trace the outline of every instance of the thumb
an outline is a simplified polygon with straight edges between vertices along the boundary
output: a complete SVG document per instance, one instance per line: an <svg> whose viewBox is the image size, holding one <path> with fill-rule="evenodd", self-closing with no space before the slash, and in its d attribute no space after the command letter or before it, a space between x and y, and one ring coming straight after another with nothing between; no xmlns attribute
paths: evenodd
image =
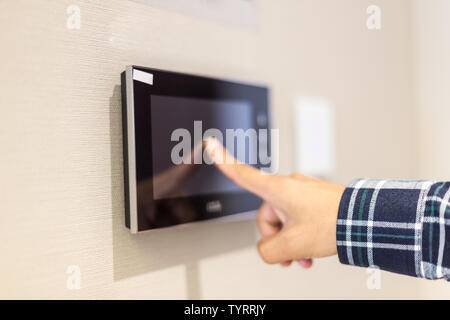
<svg viewBox="0 0 450 320"><path fill-rule="evenodd" d="M274 175L268 175L255 168L240 162L229 153L218 140L210 136L206 141L206 150L214 164L224 175L243 188L253 193L270 202L280 205L287 203L286 193L284 190L286 186L287 177L285 177Z"/></svg>
<svg viewBox="0 0 450 320"><path fill-rule="evenodd" d="M265 237L259 241L258 246L258 251L261 257L266 263L271 264L276 264L291 260L293 259L292 254L288 249L286 236L284 234L282 230L280 232L272 236Z"/></svg>

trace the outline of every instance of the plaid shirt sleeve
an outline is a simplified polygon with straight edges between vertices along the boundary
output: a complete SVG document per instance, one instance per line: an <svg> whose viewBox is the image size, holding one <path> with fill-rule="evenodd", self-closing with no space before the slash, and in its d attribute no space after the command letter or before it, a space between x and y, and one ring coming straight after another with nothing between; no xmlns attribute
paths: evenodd
<svg viewBox="0 0 450 320"><path fill-rule="evenodd" d="M375 180L360 179L351 183L344 192L339 208L337 224L337 246L340 263L365 267L374 267L393 272L412 276L433 279L444 278L450 282L450 182L417 181Z"/></svg>

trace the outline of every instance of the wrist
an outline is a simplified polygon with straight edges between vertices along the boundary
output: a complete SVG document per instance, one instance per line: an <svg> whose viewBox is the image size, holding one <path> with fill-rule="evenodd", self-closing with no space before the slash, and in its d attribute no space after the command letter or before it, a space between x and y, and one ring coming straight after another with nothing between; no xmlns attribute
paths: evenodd
<svg viewBox="0 0 450 320"><path fill-rule="evenodd" d="M326 243L328 244L327 253L328 251L328 256L335 255L337 254L337 239L336 234L337 228L337 224L339 208L342 196L346 188L345 186L337 184L333 184L332 191L330 196L329 207L327 210L327 217L328 221L327 226L328 226L327 235L328 235Z"/></svg>

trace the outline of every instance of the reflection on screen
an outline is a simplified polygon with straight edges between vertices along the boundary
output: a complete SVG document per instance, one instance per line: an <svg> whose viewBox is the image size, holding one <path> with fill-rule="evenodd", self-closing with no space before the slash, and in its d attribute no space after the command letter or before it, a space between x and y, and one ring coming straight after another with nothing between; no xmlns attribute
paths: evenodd
<svg viewBox="0 0 450 320"><path fill-rule="evenodd" d="M151 123L153 174L153 194L155 200L167 198L192 196L216 193L236 192L242 189L228 179L217 169L212 165L203 164L183 165L177 166L173 164L171 157L172 148L180 142L171 140L172 131L183 128L190 132L192 150L196 147L201 146L203 132L212 128L219 129L224 137L224 143L227 143L225 135L226 129L241 129L246 130L254 127L254 120L253 109L249 101L235 100L211 100L151 95ZM194 121L202 121L202 134L194 134ZM245 158L248 159L250 150L246 150ZM245 159L238 159L244 162Z"/></svg>

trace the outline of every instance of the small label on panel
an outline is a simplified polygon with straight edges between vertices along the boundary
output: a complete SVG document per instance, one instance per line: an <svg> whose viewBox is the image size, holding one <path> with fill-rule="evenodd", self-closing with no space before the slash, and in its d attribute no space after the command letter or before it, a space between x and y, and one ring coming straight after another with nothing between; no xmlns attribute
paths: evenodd
<svg viewBox="0 0 450 320"><path fill-rule="evenodd" d="M138 70L134 69L136 70L133 70L133 79L150 85L153 85L153 74L145 72Z"/></svg>

